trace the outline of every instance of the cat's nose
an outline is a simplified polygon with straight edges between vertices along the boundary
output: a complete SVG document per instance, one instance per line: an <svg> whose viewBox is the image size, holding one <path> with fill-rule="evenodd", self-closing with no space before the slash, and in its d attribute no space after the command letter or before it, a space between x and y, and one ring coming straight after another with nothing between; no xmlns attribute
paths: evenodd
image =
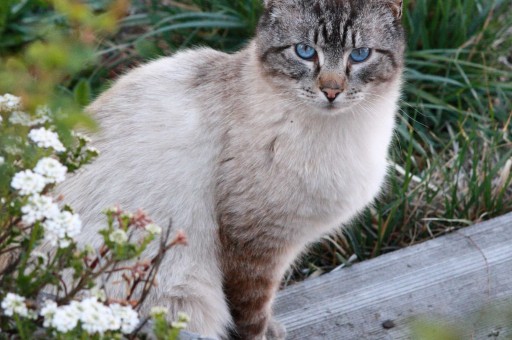
<svg viewBox="0 0 512 340"><path fill-rule="evenodd" d="M329 101L331 104L342 91L341 88L334 89L332 88L323 88L322 91Z"/></svg>
<svg viewBox="0 0 512 340"><path fill-rule="evenodd" d="M346 84L346 79L336 74L332 73L325 73L320 75L319 80L319 87L326 97L331 104L337 97L341 93L345 90Z"/></svg>

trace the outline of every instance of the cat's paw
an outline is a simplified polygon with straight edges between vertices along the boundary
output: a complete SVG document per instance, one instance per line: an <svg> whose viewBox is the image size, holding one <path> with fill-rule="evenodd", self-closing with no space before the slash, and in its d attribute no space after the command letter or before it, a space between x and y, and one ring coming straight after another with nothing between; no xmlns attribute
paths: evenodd
<svg viewBox="0 0 512 340"><path fill-rule="evenodd" d="M266 334L266 339L269 340L284 340L286 336L286 330L284 326L279 322L274 319L271 319L269 323Z"/></svg>

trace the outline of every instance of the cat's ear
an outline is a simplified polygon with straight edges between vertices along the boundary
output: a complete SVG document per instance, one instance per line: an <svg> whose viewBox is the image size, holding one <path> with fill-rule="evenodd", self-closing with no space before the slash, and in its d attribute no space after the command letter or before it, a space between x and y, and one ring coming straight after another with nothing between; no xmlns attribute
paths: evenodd
<svg viewBox="0 0 512 340"><path fill-rule="evenodd" d="M403 10L403 0L386 0L386 1L392 10L394 14L397 19L401 19ZM270 0L266 0L264 1L268 1Z"/></svg>

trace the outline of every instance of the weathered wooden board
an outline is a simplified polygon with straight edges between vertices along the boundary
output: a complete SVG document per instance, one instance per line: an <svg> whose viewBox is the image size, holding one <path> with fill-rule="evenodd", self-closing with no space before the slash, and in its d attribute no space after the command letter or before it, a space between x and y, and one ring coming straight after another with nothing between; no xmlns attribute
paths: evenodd
<svg viewBox="0 0 512 340"><path fill-rule="evenodd" d="M286 288L277 297L274 310L276 317L287 327L289 339L411 339L411 324L418 317L454 324L463 330L465 339L501 339L512 338L512 213L493 220L459 230L449 235L372 259ZM392 320L394 327L385 330L382 323ZM483 312L485 308L492 308L494 312Z"/></svg>

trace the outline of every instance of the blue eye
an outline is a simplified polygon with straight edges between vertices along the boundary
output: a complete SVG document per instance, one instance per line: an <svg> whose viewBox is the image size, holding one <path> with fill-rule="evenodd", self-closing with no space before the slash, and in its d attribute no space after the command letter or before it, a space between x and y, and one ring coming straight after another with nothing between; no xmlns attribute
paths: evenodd
<svg viewBox="0 0 512 340"><path fill-rule="evenodd" d="M350 58L355 62L362 62L366 60L367 60L370 55L371 51L371 49L364 47L362 48L358 48L351 51Z"/></svg>
<svg viewBox="0 0 512 340"><path fill-rule="evenodd" d="M298 56L303 59L308 60L312 59L316 54L316 50L312 47L308 45L301 43L300 43L295 46L295 50Z"/></svg>

